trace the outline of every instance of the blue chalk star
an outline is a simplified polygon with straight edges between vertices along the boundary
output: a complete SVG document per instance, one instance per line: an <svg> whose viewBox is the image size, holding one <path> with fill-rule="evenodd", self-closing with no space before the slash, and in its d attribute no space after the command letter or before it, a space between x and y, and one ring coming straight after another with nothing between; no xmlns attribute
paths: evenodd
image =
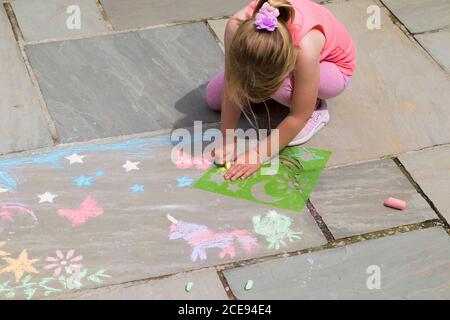
<svg viewBox="0 0 450 320"><path fill-rule="evenodd" d="M84 186L88 187L92 186L92 183L93 177L87 177L83 175L82 175L77 178L72 180L75 185L79 188L84 187Z"/></svg>
<svg viewBox="0 0 450 320"><path fill-rule="evenodd" d="M136 184L135 184L131 186L130 189L131 191L136 193L139 192L144 192L144 185Z"/></svg>
<svg viewBox="0 0 450 320"><path fill-rule="evenodd" d="M104 171L100 170L99 170L95 172L95 175L98 177L104 176L105 175Z"/></svg>
<svg viewBox="0 0 450 320"><path fill-rule="evenodd" d="M193 180L194 179L184 176L177 179L177 186L180 187L190 186L192 184Z"/></svg>

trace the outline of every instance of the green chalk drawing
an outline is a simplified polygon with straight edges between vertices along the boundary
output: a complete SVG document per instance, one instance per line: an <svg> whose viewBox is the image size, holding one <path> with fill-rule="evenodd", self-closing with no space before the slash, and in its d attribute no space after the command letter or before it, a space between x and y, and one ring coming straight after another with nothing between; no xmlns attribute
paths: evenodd
<svg viewBox="0 0 450 320"><path fill-rule="evenodd" d="M245 287L245 291L246 289L247 291L252 289L254 285L254 282L252 280L248 280L246 283Z"/></svg>
<svg viewBox="0 0 450 320"><path fill-rule="evenodd" d="M282 246L286 245L285 239L287 239L291 242L297 239L301 239L300 234L302 234L301 232L297 232L291 229L292 219L286 216L280 214L273 210L270 210L264 217L258 216L254 216L252 219L253 224L255 233L266 237L266 239L269 243L268 249L274 249L278 250Z"/></svg>
<svg viewBox="0 0 450 320"><path fill-rule="evenodd" d="M192 283L194 282L188 282L185 287L185 291L188 292L190 292L192 289L194 284Z"/></svg>
<svg viewBox="0 0 450 320"><path fill-rule="evenodd" d="M231 181L224 180L226 169L222 167L214 166L207 171L194 185L195 188L237 198L269 205L298 212L302 211L325 166L331 155L331 151L296 146L298 147L287 147L280 154L280 165L277 173L273 175L265 175L261 174L261 168L253 175L245 180ZM270 166L267 163L265 167Z"/></svg>
<svg viewBox="0 0 450 320"><path fill-rule="evenodd" d="M63 275L56 277L52 276L39 278L28 275L22 278L18 284L14 282L8 281L0 283L0 295L2 295L8 299L21 298L21 296L28 300L32 299L37 292L42 292L45 297L68 290L80 289L84 287L86 281L96 283L100 283L105 281L105 278L109 278L112 276L105 274L106 270L103 269L88 275L88 269L84 269L79 272L71 275Z"/></svg>

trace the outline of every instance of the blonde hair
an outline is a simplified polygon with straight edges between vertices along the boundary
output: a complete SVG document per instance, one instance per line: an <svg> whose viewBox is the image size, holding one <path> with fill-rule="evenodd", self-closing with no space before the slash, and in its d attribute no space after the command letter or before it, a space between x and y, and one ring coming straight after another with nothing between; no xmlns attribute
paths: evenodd
<svg viewBox="0 0 450 320"><path fill-rule="evenodd" d="M294 47L291 36L287 26L294 18L295 10L288 0L259 0L254 11L252 18L241 23L229 45L225 60L225 77L228 98L234 103L239 106L247 117L247 108L244 108L244 102L263 102L278 90L285 78L294 68L295 60ZM255 25L255 15L266 1L279 10L278 25L274 31L258 30ZM254 113L250 110L256 120Z"/></svg>

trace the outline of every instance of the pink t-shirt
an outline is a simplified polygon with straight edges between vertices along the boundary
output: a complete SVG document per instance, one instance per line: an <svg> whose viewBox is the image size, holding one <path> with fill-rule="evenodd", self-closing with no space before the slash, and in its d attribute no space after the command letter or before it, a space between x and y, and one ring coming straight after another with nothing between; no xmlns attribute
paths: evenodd
<svg viewBox="0 0 450 320"><path fill-rule="evenodd" d="M290 0L290 2L295 9L295 16L294 20L288 27L291 33L294 44L298 46L305 35L313 29L317 29L323 33L326 40L320 56L320 61L327 61L335 63L341 71L343 73L349 76L353 74L356 63L356 49L353 41L349 33L346 29L328 9L323 6L309 0ZM258 1L259 0L255 0L248 5L247 10L247 19L251 18Z"/></svg>

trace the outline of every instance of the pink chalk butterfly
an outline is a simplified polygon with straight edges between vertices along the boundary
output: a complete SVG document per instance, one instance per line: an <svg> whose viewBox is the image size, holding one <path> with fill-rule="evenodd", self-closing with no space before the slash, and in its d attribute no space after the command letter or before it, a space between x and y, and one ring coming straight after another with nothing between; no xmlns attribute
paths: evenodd
<svg viewBox="0 0 450 320"><path fill-rule="evenodd" d="M96 201L92 196L87 196L81 204L78 209L59 209L57 212L58 216L65 217L70 221L73 226L81 225L87 222L88 219L97 217L103 214L103 209L98 206Z"/></svg>

